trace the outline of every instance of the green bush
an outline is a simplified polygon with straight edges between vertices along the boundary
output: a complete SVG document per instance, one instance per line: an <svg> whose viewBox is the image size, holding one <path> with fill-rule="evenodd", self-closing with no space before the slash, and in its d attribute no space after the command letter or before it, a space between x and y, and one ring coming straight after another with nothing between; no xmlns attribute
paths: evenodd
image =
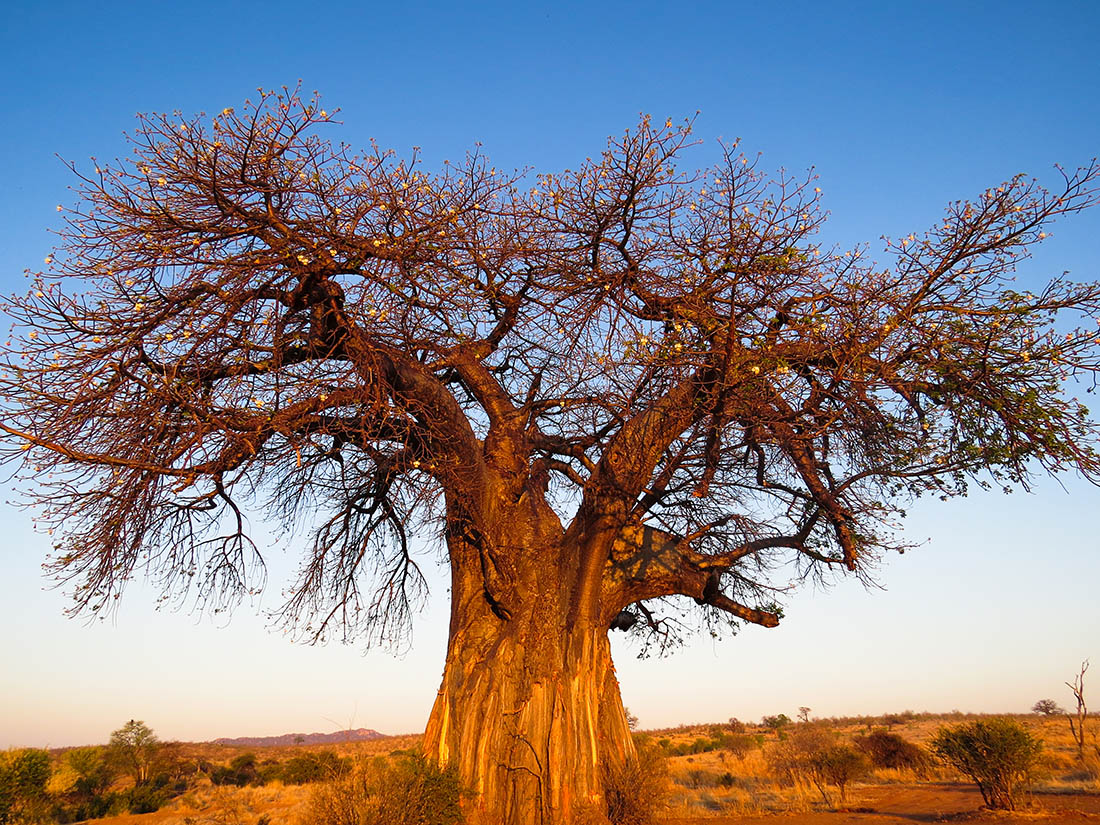
<svg viewBox="0 0 1100 825"><path fill-rule="evenodd" d="M307 753L295 756L289 760L282 766L281 777L286 784L302 784L329 780L344 773L348 770L348 762L339 758L333 751L322 751L315 753Z"/></svg>
<svg viewBox="0 0 1100 825"><path fill-rule="evenodd" d="M152 782L136 786L127 793L127 803L129 812L135 814L142 814L156 812L167 800L169 795L164 788L158 788Z"/></svg>
<svg viewBox="0 0 1100 825"><path fill-rule="evenodd" d="M1037 762L1042 746L1023 726L1009 719L996 718L985 721L977 721L948 728L941 728L932 742L932 752L976 783L987 806L992 809L1014 810L1020 791L1029 783L1031 772Z"/></svg>
<svg viewBox="0 0 1100 825"><path fill-rule="evenodd" d="M790 718L785 714L781 713L777 715L763 717L762 724L766 727L778 733L783 728L791 723Z"/></svg>
<svg viewBox="0 0 1100 825"><path fill-rule="evenodd" d="M230 785L243 786L251 784L259 784L259 774L257 766L257 757L252 751L234 757L227 766L219 766L213 769L210 774L211 782L215 785Z"/></svg>
<svg viewBox="0 0 1100 825"><path fill-rule="evenodd" d="M896 734L878 730L866 736L857 737L853 744L869 757L874 767L879 768L912 770L923 776L930 766L930 757L921 747Z"/></svg>
<svg viewBox="0 0 1100 825"><path fill-rule="evenodd" d="M45 789L52 773L49 755L46 751L30 748L0 754L0 823L39 819L45 811L48 801Z"/></svg>
<svg viewBox="0 0 1100 825"><path fill-rule="evenodd" d="M728 734L722 738L721 748L730 752L738 759L742 759L751 751L757 747L757 743L752 736L745 734Z"/></svg>

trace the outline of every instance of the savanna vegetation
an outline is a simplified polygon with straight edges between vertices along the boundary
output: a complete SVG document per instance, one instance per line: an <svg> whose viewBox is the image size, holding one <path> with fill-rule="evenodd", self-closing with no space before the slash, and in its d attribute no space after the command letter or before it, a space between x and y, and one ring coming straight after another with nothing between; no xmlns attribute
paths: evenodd
<svg viewBox="0 0 1100 825"><path fill-rule="evenodd" d="M579 812L578 825L604 817L615 825L653 825L691 817L756 816L790 812L819 815L837 811L872 811L885 794L903 794L922 790L942 794L973 786L980 793L970 803L946 800L945 805L1018 809L1044 804L1051 810L1082 804L1100 814L1100 751L1081 756L1065 719L1044 715L1003 717L906 713L798 721L775 728L768 717L752 724L741 721L636 732L633 738L639 759L603 778L608 791L606 806ZM0 823L66 823L103 818L105 825L356 825L459 825L471 793L453 769L442 769L421 754L422 737L410 736L328 746L235 747L226 745L158 742L148 752L148 770L134 771L132 755L118 749L114 734L112 744L50 751L27 749L9 752L0 757ZM1087 716L1088 731L1098 721Z"/></svg>

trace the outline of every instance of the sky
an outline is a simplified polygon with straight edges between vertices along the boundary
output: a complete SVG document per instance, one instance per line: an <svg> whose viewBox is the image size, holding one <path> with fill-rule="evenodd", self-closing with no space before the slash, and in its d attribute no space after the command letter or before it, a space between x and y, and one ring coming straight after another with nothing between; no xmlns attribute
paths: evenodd
<svg viewBox="0 0 1100 825"><path fill-rule="evenodd" d="M75 178L64 162L121 156L136 112L213 111L242 104L255 90L299 83L342 112L331 138L364 148L371 138L402 153L421 146L429 168L480 143L495 165L553 171L574 167L648 112L658 118L694 117L700 167L717 159L715 140L737 138L769 168L816 169L831 218L822 240L881 250L880 236L919 232L937 220L946 205L1023 172L1057 185L1056 162L1072 168L1100 154L1100 62L1094 49L1100 6L1091 0L969 2L695 3L607 2L235 2L171 4L9 1L0 30L0 112L0 293L25 290L24 269L41 267ZM1065 685L1089 656L1100 668L1100 557L1094 525L1100 491L1070 476L1037 484L1031 493L984 494L912 507L905 534L922 545L881 565L876 589L848 580L826 591L804 588L790 597L779 629L748 627L731 640L698 639L672 657L637 660L637 650L615 639L616 664L625 701L644 728L795 712L804 705L821 717L905 710L1026 712L1038 698L1072 699ZM156 591L138 582L112 618L91 624L62 615L68 602L41 577L48 544L0 477L0 748L100 743L130 718L142 719L164 739L190 740L369 727L391 734L423 730L442 672L447 610L443 572L436 568L433 602L416 622L411 648L394 653L352 645L304 646L268 629L262 610L278 604L278 577L294 569L293 551L271 557L271 591L225 620L155 609ZM1018 277L1026 289L1066 272L1076 280L1100 280L1099 209L1061 221Z"/></svg>

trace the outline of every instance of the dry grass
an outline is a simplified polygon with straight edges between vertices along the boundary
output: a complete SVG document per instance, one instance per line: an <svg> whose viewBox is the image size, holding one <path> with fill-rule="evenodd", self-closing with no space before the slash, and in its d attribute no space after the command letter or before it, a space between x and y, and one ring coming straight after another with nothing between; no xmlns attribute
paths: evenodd
<svg viewBox="0 0 1100 825"><path fill-rule="evenodd" d="M769 770L766 753L778 743L777 734L762 727L746 726L746 733L763 741L741 759L723 750L668 758L673 787L670 815L681 818L708 816L752 816L780 813L787 814L829 810L814 786L784 783ZM1041 793L1072 794L1100 792L1100 757L1087 756L1082 763L1064 717L1013 716L1045 745L1040 769L1034 777L1034 790ZM914 714L886 725L881 718L823 720L841 743L850 743L876 729L885 729L925 748L941 727L982 717L975 715L953 714L944 715ZM967 782L950 769L938 764L924 778L909 770L877 768L867 779L852 786L858 799L858 789L888 785L911 785L934 782ZM653 741L667 740L671 749L709 735L721 725L701 725L647 732ZM1100 720L1092 723L1100 728Z"/></svg>
<svg viewBox="0 0 1100 825"><path fill-rule="evenodd" d="M149 814L127 814L95 820L102 825L296 825L306 807L313 785L286 785L277 781L258 787L215 786L203 779L198 787L171 801L159 810ZM243 753L254 753L263 760L286 761L303 753L329 751L340 756L363 760L417 747L422 739L422 735L404 735L364 742L260 747L219 745L210 743L177 743L180 758L224 765Z"/></svg>
<svg viewBox="0 0 1100 825"><path fill-rule="evenodd" d="M776 733L749 725L746 734L763 740L742 756L719 750L668 758L672 791L666 816L684 820L706 817L751 817L776 814L821 814L829 810L813 786L784 784L768 770L767 752L779 741ZM307 806L312 786L284 786L277 782L261 787L199 787L152 814L119 816L98 821L106 825L297 825ZM1035 777L1035 791L1050 794L1100 794L1100 757L1092 754L1080 761L1064 717L1015 716L1044 744L1041 766ZM244 752L254 752L262 759L287 760L304 752L328 750L359 761L417 747L422 737L410 735L366 742L322 745L277 746L264 748L199 744L181 744L186 758L224 764ZM940 765L922 779L909 770L877 769L865 780L852 786L850 807L859 807L861 794L867 799L895 787L966 781ZM889 725L890 732L925 747L942 726L980 718L974 715L920 715ZM708 737L722 725L699 725L643 733L654 744L666 739L670 748ZM878 719L823 720L840 742L849 742L882 726Z"/></svg>

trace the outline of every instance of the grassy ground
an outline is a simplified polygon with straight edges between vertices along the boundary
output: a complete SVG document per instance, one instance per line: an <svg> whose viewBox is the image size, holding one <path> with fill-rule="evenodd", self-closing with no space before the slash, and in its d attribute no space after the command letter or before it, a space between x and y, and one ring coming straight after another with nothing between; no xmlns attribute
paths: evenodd
<svg viewBox="0 0 1100 825"><path fill-rule="evenodd" d="M747 726L746 733L763 741L741 757L722 750L670 757L669 766L672 783L671 810L677 816L720 814L745 816L780 813L805 813L837 806L836 793L830 806L824 803L818 790L811 785L793 785L781 782L770 770L768 756L783 734L791 735L796 726L790 725L780 734L761 727ZM1033 777L1033 791L1049 795L1100 794L1100 759L1094 749L1081 761L1065 718L1028 716L1013 717L1044 745L1039 767ZM982 718L974 715L902 715L853 719L815 720L834 734L839 742L849 742L874 730L886 730L925 748L941 727ZM968 782L949 767L935 765L923 776L908 770L878 769L852 787L853 799L862 788L895 785L913 786ZM723 727L714 725L647 732L652 741L668 740L671 747L691 743Z"/></svg>
<svg viewBox="0 0 1100 825"><path fill-rule="evenodd" d="M827 804L814 786L785 783L775 773L771 757L784 738L796 734L796 724L780 732L749 724L739 736L753 744L744 751L720 749L669 756L668 763L671 790L665 820L670 825L707 821L716 824L736 818L746 824L778 815L796 816L799 825L842 825L860 820L876 825L957 818L980 808L982 799L964 778L938 764L921 776L909 770L879 769L849 787L846 802L840 803L835 791ZM153 814L116 816L99 821L104 825L314 825L306 815L311 785L285 785L278 781L259 787L214 786L200 780L200 784ZM1045 744L1039 768L1035 774L1029 815L1063 823L1100 819L1100 756L1093 750L1080 760L1064 717L1019 716L1014 718ZM181 746L186 757L223 765L246 751L255 753L259 759L283 761L307 751L334 751L342 757L374 758L416 747L420 737L407 735L368 742L330 745L253 748L195 744ZM941 727L981 718L976 716L905 714L894 717L814 720L838 742L847 743L874 730L886 730L925 748ZM672 753L730 730L727 725L703 725L639 733L638 740Z"/></svg>

